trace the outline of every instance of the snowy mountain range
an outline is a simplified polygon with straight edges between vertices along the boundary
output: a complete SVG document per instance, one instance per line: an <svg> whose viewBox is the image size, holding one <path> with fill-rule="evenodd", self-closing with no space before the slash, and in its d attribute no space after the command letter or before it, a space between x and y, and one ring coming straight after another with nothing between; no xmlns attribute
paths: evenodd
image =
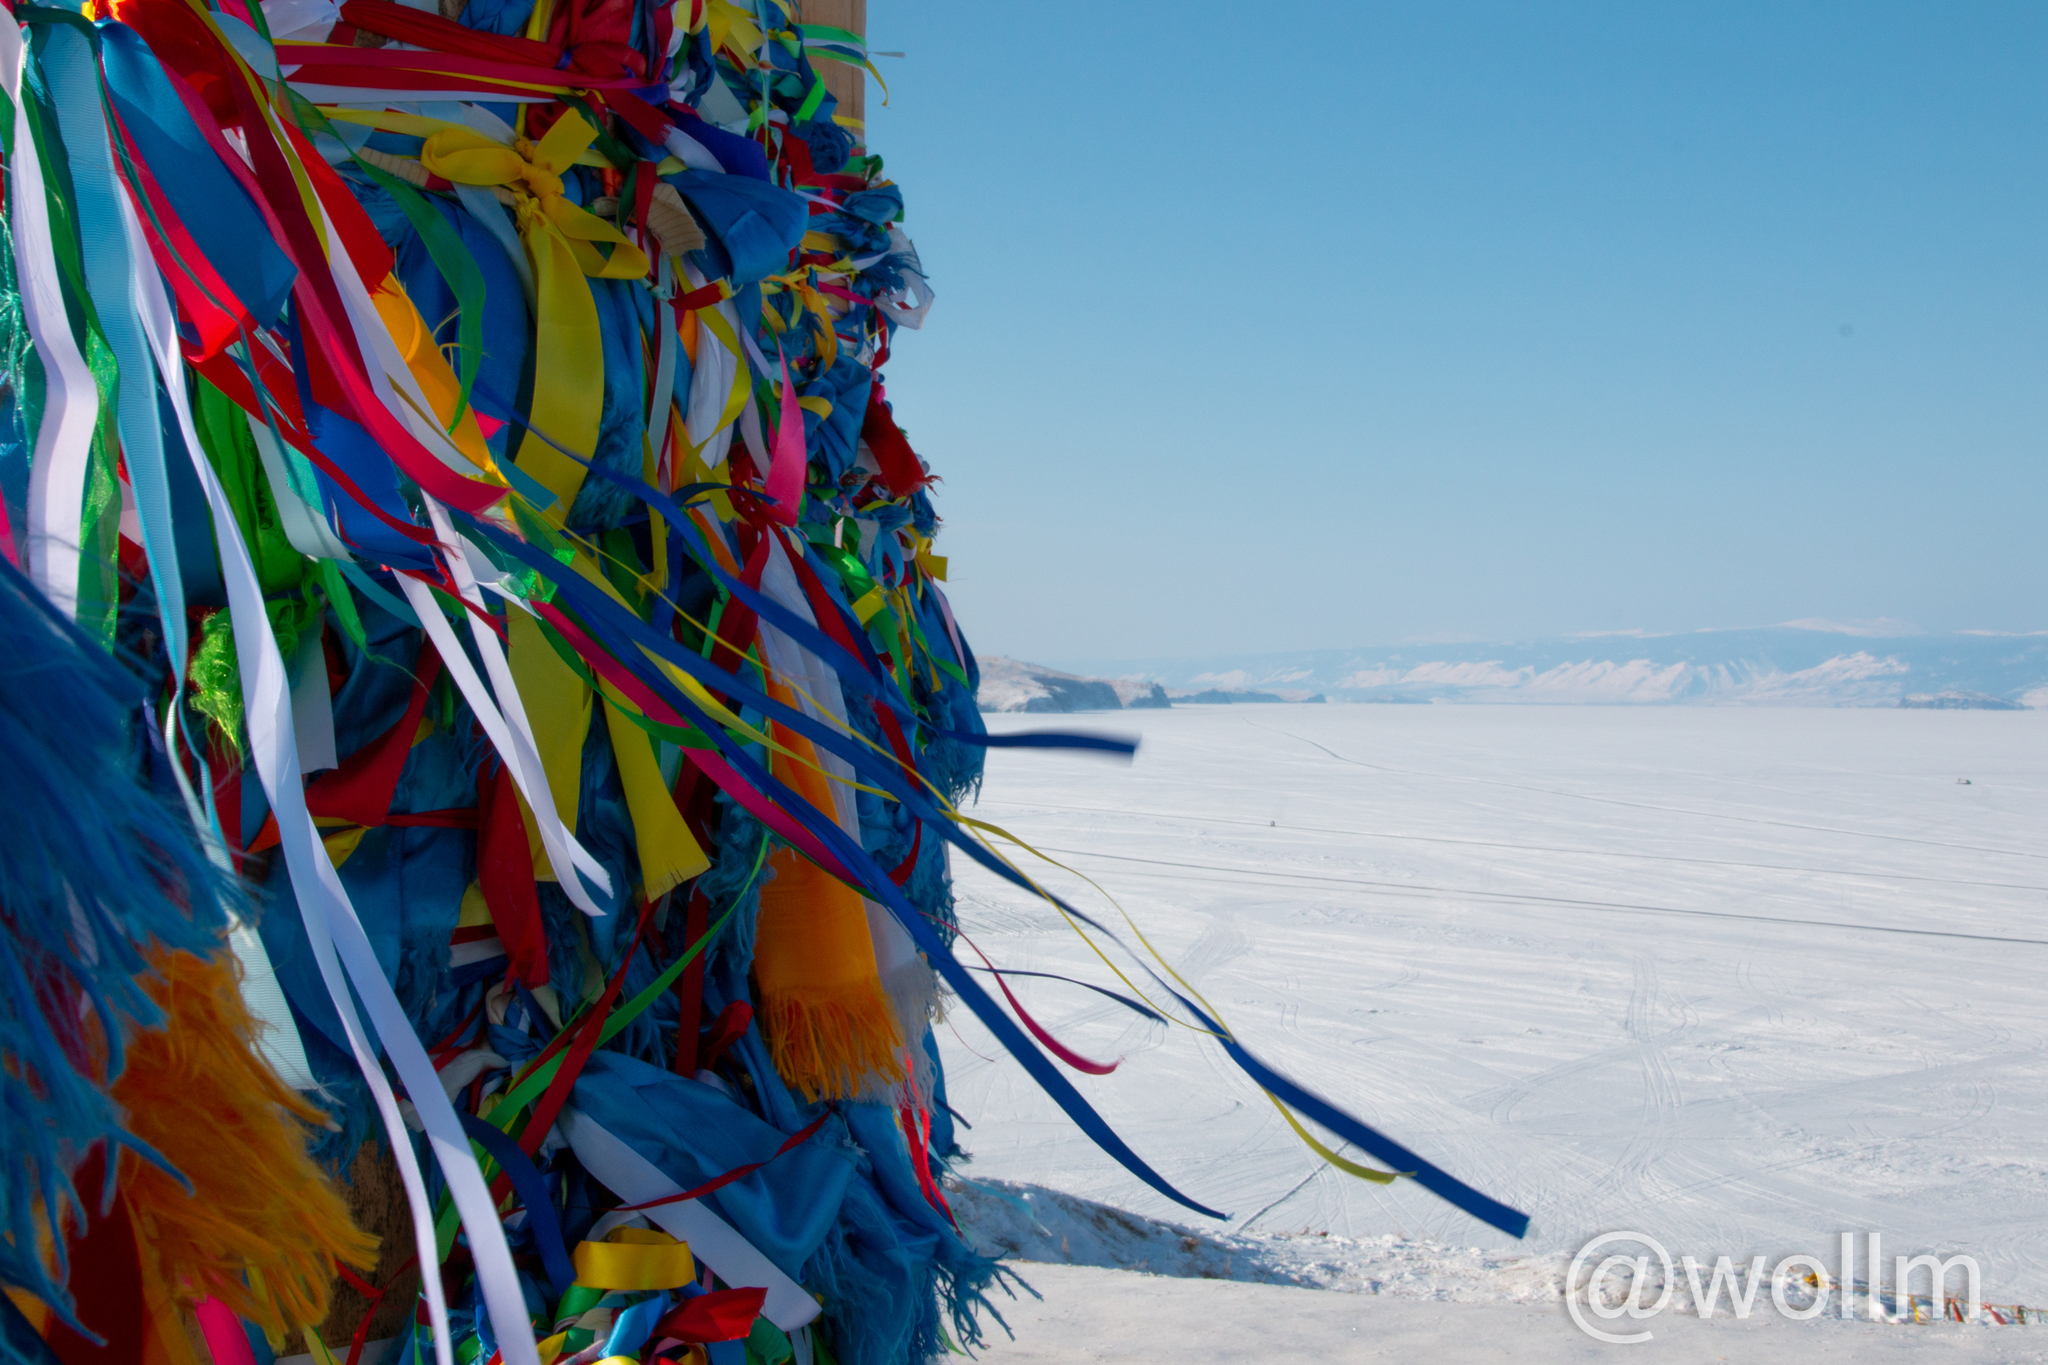
<svg viewBox="0 0 2048 1365"><path fill-rule="evenodd" d="M1978 707L2048 706L2048 632L2020 635L1977 633L1910 635L1887 633L1884 627L1815 622L1760 628L1659 635L1629 633L1514 642L1429 644L1265 654L1126 659L1067 658L1060 663L1074 675L1163 685L1167 692L1208 689L1325 693L1331 702L1522 702L1568 704L1719 704Z"/></svg>

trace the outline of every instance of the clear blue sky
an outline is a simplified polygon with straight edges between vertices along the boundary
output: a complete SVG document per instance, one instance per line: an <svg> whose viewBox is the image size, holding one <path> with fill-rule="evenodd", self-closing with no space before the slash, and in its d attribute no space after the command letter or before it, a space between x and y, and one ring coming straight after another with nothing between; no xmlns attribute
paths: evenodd
<svg viewBox="0 0 2048 1365"><path fill-rule="evenodd" d="M893 95L869 120L940 298L923 333L904 333L887 376L899 417L938 470L954 605L981 651L1050 660L1753 625L1806 617L1895 618L1929 629L2048 629L2048 5L2034 4L1261 5L870 0L870 38Z"/></svg>

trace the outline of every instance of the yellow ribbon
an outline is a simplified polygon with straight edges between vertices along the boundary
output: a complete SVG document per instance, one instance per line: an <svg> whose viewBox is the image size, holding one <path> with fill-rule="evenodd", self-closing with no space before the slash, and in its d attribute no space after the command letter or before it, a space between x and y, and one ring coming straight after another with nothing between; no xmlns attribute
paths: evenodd
<svg viewBox="0 0 2048 1365"><path fill-rule="evenodd" d="M766 278L762 283L764 295L787 291L795 296L811 322L822 370L829 369L836 360L838 351L834 319L829 297L814 287L809 269ZM773 314L764 310L764 318L772 318Z"/></svg>
<svg viewBox="0 0 2048 1365"><path fill-rule="evenodd" d="M599 130L573 110L561 117L538 143L522 137L508 147L467 128L446 128L427 138L419 158L425 170L455 183L508 189L514 198L514 216L533 271L536 296L536 383L529 424L516 461L558 499L547 515L557 525L564 524L586 469L565 450L585 459L594 457L603 400L603 348L597 308L585 278L639 279L651 269L646 255L612 225L567 200L562 176L589 149Z"/></svg>
<svg viewBox="0 0 2048 1365"><path fill-rule="evenodd" d="M635 832L636 847L641 868L643 898L651 901L709 869L709 860L682 817L664 779L650 735L633 724L629 717L643 712L608 683L600 681L607 725L623 790Z"/></svg>
<svg viewBox="0 0 2048 1365"><path fill-rule="evenodd" d="M1390 1172L1373 1169L1348 1160L1311 1135L1287 1107L1269 1091L1262 1091L1300 1139L1327 1162L1350 1175L1375 1183L1390 1184L1400 1177L1414 1178L1415 1172Z"/></svg>
<svg viewBox="0 0 2048 1365"><path fill-rule="evenodd" d="M575 832L580 806L583 750L592 715L591 695L581 676L558 655L542 633L538 621L526 611L508 611L508 661L517 690L528 715L557 816L568 830ZM538 827L521 797L521 809L526 818L530 850L537 879L562 881L540 841Z"/></svg>
<svg viewBox="0 0 2048 1365"><path fill-rule="evenodd" d="M605 1243L581 1242L572 1255L577 1284L605 1290L645 1291L677 1288L695 1279L695 1264L688 1245L664 1234L643 1229L615 1228Z"/></svg>

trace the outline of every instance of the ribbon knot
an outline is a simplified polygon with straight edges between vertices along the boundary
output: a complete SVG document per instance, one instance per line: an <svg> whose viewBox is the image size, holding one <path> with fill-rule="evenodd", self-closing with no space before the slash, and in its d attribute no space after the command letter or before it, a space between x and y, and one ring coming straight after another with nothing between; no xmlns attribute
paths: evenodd
<svg viewBox="0 0 2048 1365"><path fill-rule="evenodd" d="M534 264L536 279L548 270L551 258L564 253L583 275L613 279L640 279L652 269L646 255L611 224L567 200L563 175L590 147L599 130L573 111L559 118L538 142L521 136L509 147L467 128L446 128L427 138L419 159L426 171L455 183L504 188L512 192L523 242Z"/></svg>
<svg viewBox="0 0 2048 1365"><path fill-rule="evenodd" d="M528 194L543 201L564 198L565 186L562 177L538 159L540 145L523 136L514 140L513 149L526 163L520 170L520 180Z"/></svg>
<svg viewBox="0 0 2048 1365"><path fill-rule="evenodd" d="M652 268L645 253L612 224L569 201L563 176L591 148L599 129L574 110L558 118L538 141L520 136L509 147L466 127L446 127L427 138L419 156L422 168L453 183L503 189L512 199L518 232L533 269L536 339L550 363L540 368L517 464L556 496L550 517L561 525L584 479L582 460L594 458L604 390L603 344L598 311L586 277L641 280Z"/></svg>

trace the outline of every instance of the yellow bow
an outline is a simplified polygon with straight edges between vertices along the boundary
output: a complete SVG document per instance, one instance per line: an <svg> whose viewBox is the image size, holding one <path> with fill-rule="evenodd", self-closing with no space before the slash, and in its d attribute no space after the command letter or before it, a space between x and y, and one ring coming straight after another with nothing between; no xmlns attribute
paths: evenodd
<svg viewBox="0 0 2048 1365"><path fill-rule="evenodd" d="M532 268L536 298L536 384L528 426L517 457L518 465L558 499L548 515L558 526L564 522L585 475L584 466L570 455L592 459L599 431L604 386L602 338L597 307L584 277L638 280L651 268L646 255L612 225L567 200L562 176L592 144L599 130L573 110L561 117L537 143L522 137L509 147L464 127L447 127L427 138L419 159L426 171L455 183L504 188L512 195L517 225Z"/></svg>

